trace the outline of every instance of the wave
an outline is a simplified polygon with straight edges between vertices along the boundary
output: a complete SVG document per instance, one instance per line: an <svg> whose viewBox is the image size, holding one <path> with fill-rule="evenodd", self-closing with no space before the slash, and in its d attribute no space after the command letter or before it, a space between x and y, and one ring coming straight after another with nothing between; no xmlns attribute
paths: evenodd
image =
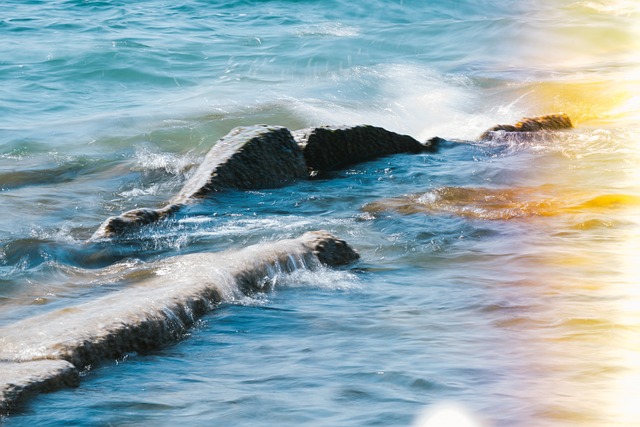
<svg viewBox="0 0 640 427"><path fill-rule="evenodd" d="M134 351L143 353L184 337L186 330L194 325L196 320L223 302L232 302L243 296L270 291L282 276L301 270L318 270L323 264L335 266L354 261L358 256L348 245L325 232L310 232L299 238L249 247L234 252L185 255L164 260L147 269L142 277L136 277L135 283L123 290L95 298L85 302L24 319L1 329L0 336L0 359L4 365L0 377L0 412L5 412L29 391L46 391L70 385L61 376L58 364L53 370L50 365L42 366L42 360L56 360L63 364L66 378L69 369L75 372L75 386L79 381L79 371L101 362ZM21 369L13 369L32 365L38 374L25 375Z"/></svg>

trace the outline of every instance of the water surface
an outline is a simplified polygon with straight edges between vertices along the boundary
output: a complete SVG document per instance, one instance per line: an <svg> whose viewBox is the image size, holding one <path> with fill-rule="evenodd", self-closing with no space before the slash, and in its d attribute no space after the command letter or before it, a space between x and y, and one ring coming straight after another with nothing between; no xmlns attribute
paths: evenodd
<svg viewBox="0 0 640 427"><path fill-rule="evenodd" d="M633 426L640 418L636 402L640 377L640 271L636 265L640 246L640 54L640 9L634 1L436 1L321 2L284 0L254 1L31 1L0 5L0 201L0 324L4 326L37 313L71 305L126 287L152 262L173 255L238 248L249 244L296 236L311 229L326 229L350 242L363 256L357 264L338 271L302 272L278 279L272 292L227 301L205 318L182 341L151 354L131 354L86 370L80 388L40 396L2 421L7 425L300 425L412 425L423 411L447 401L461 406L477 424L489 426ZM126 241L89 245L85 241L105 218L136 207L159 207L179 190L212 145L234 127L260 122L296 129L324 124L373 124L423 140L436 135L453 141L434 154L390 156L281 189L227 193ZM521 117L562 111L572 116L576 129L527 141L475 142L479 134L496 123L512 123Z"/></svg>

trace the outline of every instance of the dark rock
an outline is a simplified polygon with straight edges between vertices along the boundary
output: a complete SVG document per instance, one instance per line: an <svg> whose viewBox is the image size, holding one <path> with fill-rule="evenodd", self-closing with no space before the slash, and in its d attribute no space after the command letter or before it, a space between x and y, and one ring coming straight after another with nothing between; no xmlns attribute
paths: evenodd
<svg viewBox="0 0 640 427"><path fill-rule="evenodd" d="M348 165L387 155L402 153L418 153L435 149L429 141L423 144L408 135L401 135L381 128L368 125L358 126L325 126L300 130L293 132L293 137L301 148L308 167L313 171L322 171L335 170Z"/></svg>
<svg viewBox="0 0 640 427"><path fill-rule="evenodd" d="M307 245L312 248L314 254L321 263L331 266L337 266L349 264L360 258L359 254L352 248L348 245L346 241L339 239L328 233L323 231L308 232L303 235L309 239Z"/></svg>
<svg viewBox="0 0 640 427"><path fill-rule="evenodd" d="M127 233L139 230L142 226L153 223L168 217L180 209L180 205L169 205L164 208L159 209L141 208L128 211L116 216L108 217L100 226L93 235L91 240L95 240L123 235Z"/></svg>
<svg viewBox="0 0 640 427"><path fill-rule="evenodd" d="M299 269L318 269L320 264L339 265L356 260L359 256L348 244L324 231L307 232L298 238L249 246L236 251L188 254L161 260L147 266L148 271L155 272L124 288L72 306L53 310L0 327L0 414L9 410L19 401L31 394L76 386L79 380L78 373L87 366L118 358L129 352L147 352L185 337L185 332L201 317L215 308L221 301L238 298L242 293L265 292L264 283L275 279L279 275L293 272Z"/></svg>
<svg viewBox="0 0 640 427"><path fill-rule="evenodd" d="M448 141L443 138L436 136L433 137L426 141L424 145L430 148L430 150L434 150L440 147L441 145L446 143Z"/></svg>
<svg viewBox="0 0 640 427"><path fill-rule="evenodd" d="M283 127L260 125L256 126L236 128L217 142L209 152L193 176L185 185L178 195L171 200L173 204L188 203L194 199L203 198L221 190L230 189L246 190L281 187L301 178L307 178L306 166L303 155L289 131Z"/></svg>
<svg viewBox="0 0 640 427"><path fill-rule="evenodd" d="M183 206L225 190L249 190L281 187L301 178L307 178L310 172L335 170L341 167L382 156L400 153L417 153L434 150L436 146L445 140L436 137L422 143L407 135L402 135L369 125L333 127L327 126L296 131L293 136L285 127L259 125L235 128L213 146L202 163L177 195L170 200L166 207L159 209L139 208L107 219L92 236L91 240L117 237L137 230L141 227L164 219L179 211Z"/></svg>
<svg viewBox="0 0 640 427"><path fill-rule="evenodd" d="M490 140L499 138L504 133L530 133L544 131L551 131L567 129L574 127L571 121L567 114L561 113L528 118L525 118L513 125L497 125L484 132L480 137L481 140Z"/></svg>
<svg viewBox="0 0 640 427"><path fill-rule="evenodd" d="M166 207L159 209L142 208L128 211L120 215L108 218L93 235L91 240L95 240L120 236L137 230L141 227L166 218L180 210L184 205L209 196L217 192L229 189L246 190L281 187L301 178L307 178L307 167L302 153L289 131L283 127L259 125L255 126L235 128L212 147L201 164L179 193L172 199Z"/></svg>
<svg viewBox="0 0 640 427"><path fill-rule="evenodd" d="M40 393L45 393L68 387L78 387L80 380L79 371L69 362L62 360L36 360L27 362L20 362L0 361L0 421L2 415L8 413L30 397Z"/></svg>

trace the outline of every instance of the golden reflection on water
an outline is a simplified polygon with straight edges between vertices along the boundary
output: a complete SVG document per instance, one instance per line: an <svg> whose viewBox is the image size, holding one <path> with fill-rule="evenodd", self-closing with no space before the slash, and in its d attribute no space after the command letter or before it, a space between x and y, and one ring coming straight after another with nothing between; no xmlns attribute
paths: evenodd
<svg viewBox="0 0 640 427"><path fill-rule="evenodd" d="M638 115L640 110L640 98L638 97L640 86L637 81L631 80L630 76L620 75L623 82L590 80L559 82L544 82L533 84L531 88L530 100L540 106L540 110L553 112L560 111L567 113L576 126L585 123L592 125L606 124L617 120L626 119L633 115Z"/></svg>
<svg viewBox="0 0 640 427"><path fill-rule="evenodd" d="M521 255L531 282L538 288L538 296L549 304L523 323L505 325L507 329L523 329L524 333L536 335L525 355L531 357L530 370L540 370L539 378L533 386L530 398L540 424L588 426L637 426L640 421L640 254L640 169L629 168L628 182L615 183L625 189L626 193L602 193L572 190L562 185L545 185L502 189L445 187L428 192L369 203L364 209L377 214L389 210L408 215L459 215L479 221L518 221L542 231L524 245ZM521 248L512 247L508 250L519 252ZM640 164L640 152L634 158Z"/></svg>
<svg viewBox="0 0 640 427"><path fill-rule="evenodd" d="M555 112L566 112L576 124L602 125L622 121L636 124L640 119L640 0L545 0L537 18L542 22L554 22L548 26L540 26L534 37L528 40L524 67L551 71L555 77L551 80L534 81L516 90L528 105L535 109L534 115Z"/></svg>
<svg viewBox="0 0 640 427"><path fill-rule="evenodd" d="M524 357L531 357L530 370L539 372L539 378L522 397L531 401L541 425L610 426L640 426L640 125L634 121L638 115L637 95L628 91L628 81L622 81L620 87L611 81L607 83L564 85L558 84L540 85L539 96L553 98L549 102L561 102L565 108L589 122L569 133L531 149L544 151L533 166L537 174L527 178L528 186L441 187L418 193L376 201L364 206L363 210L378 215L393 212L403 215L451 215L464 217L474 221L514 221L539 230L535 236L523 235L527 242L508 250L518 252L528 274L527 282L537 287L538 296L549 304L521 322L504 325L509 330L517 328L535 336Z"/></svg>
<svg viewBox="0 0 640 427"><path fill-rule="evenodd" d="M620 336L612 352L612 358L619 360L619 365L623 367L620 373L614 380L614 386L609 401L610 413L618 418L618 425L637 426L640 421L640 285L640 231L637 227L635 232L630 234L626 242L620 249L624 275L619 286L624 287L623 297L618 301L615 322L625 327L620 332Z"/></svg>
<svg viewBox="0 0 640 427"><path fill-rule="evenodd" d="M437 214L447 213L464 217L487 220L505 220L538 216L551 216L588 211L623 209L640 206L640 196L631 194L614 194L589 195L585 193L571 194L561 194L558 188L547 185L536 187L491 188L481 187L442 187L426 192L381 200L365 205L362 209L370 213L378 213L386 211L394 211L406 215L418 213ZM583 229L600 225L596 222L583 222L576 224Z"/></svg>
<svg viewBox="0 0 640 427"><path fill-rule="evenodd" d="M636 426L640 424L640 212L637 208L626 218L635 225L629 229L618 250L621 272L619 279L620 297L617 301L615 313L615 323L624 326L620 330L619 336L612 348L612 357L619 361L619 365L623 368L613 381L614 385L613 389L609 396L609 413L617 421L616 425L625 426ZM629 168L629 186L640 192L640 138L637 134L633 141L629 141L633 149L631 154L636 161L635 167Z"/></svg>

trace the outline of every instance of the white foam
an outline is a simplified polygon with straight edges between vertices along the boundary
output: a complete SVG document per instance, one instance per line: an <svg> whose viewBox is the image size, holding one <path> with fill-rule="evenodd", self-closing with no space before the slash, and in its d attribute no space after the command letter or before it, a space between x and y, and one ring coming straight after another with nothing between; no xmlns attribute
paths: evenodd
<svg viewBox="0 0 640 427"><path fill-rule="evenodd" d="M222 220L218 217L204 216L187 217L179 220L179 224L192 225L198 226L197 236L202 237L213 237L217 238L233 236L259 235L274 229L280 237L291 237L292 235L318 226L317 222L307 217L296 216L292 215L282 216L267 216L259 217L239 216L230 220ZM349 220L324 218L322 226L326 228L332 228L332 226L342 226Z"/></svg>
<svg viewBox="0 0 640 427"><path fill-rule="evenodd" d="M427 408L415 421L413 425L415 427L481 427L485 424L482 423L462 405L455 403L448 403L442 402Z"/></svg>
<svg viewBox="0 0 640 427"><path fill-rule="evenodd" d="M189 155L180 156L172 153L160 152L154 150L148 147L138 147L136 150L135 155L137 162L136 168L143 171L162 170L167 173L173 175L180 175L197 163L195 159Z"/></svg>
<svg viewBox="0 0 640 427"><path fill-rule="evenodd" d="M134 188L120 192L119 195L123 198L132 198L150 195L156 195L161 194L161 189L162 187L158 184L153 184L145 188Z"/></svg>
<svg viewBox="0 0 640 427"><path fill-rule="evenodd" d="M608 0L606 1L592 1L580 2L577 4L581 4L585 7L596 11L596 12L618 16L622 16L640 13L640 4L635 0Z"/></svg>
<svg viewBox="0 0 640 427"><path fill-rule="evenodd" d="M316 81L309 83L308 91L312 97L283 97L282 101L288 104L291 109L306 116L312 124L369 124L379 126L423 140L436 136L448 138L475 140L482 132L502 119L521 118L517 107L518 100L510 104L489 104L483 89L466 77L454 75L444 75L418 65L392 64L373 67L356 67L328 76L324 92ZM332 94L319 98L313 95L319 92Z"/></svg>
<svg viewBox="0 0 640 427"><path fill-rule="evenodd" d="M285 275L276 276L275 286L286 288L311 288L328 290L333 291L350 291L362 289L362 284L358 276L351 272L342 270L335 270L321 266L320 268L312 270L304 268Z"/></svg>
<svg viewBox="0 0 640 427"><path fill-rule="evenodd" d="M306 25L294 32L297 37L316 36L350 37L354 37L360 35L360 30L356 27L352 26L348 26L338 22L326 22L313 25Z"/></svg>

